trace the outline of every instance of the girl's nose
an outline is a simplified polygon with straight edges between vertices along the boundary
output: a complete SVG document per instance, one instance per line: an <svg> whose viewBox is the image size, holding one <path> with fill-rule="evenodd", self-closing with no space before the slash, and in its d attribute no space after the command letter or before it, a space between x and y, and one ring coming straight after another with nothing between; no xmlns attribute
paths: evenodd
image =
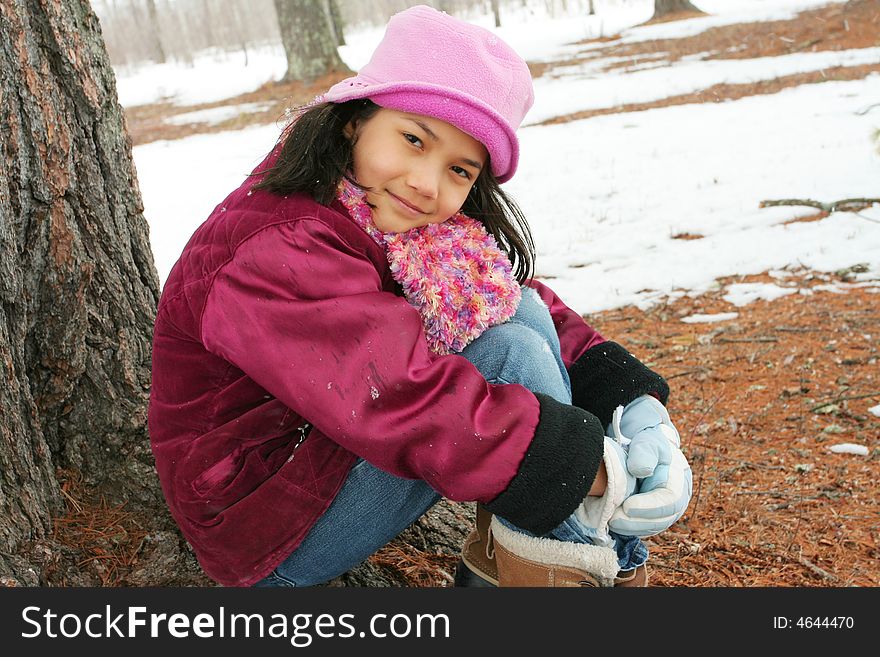
<svg viewBox="0 0 880 657"><path fill-rule="evenodd" d="M407 177L407 185L417 192L420 195L432 200L436 199L438 194L440 175L433 167L426 165L421 166L416 166L411 169Z"/></svg>

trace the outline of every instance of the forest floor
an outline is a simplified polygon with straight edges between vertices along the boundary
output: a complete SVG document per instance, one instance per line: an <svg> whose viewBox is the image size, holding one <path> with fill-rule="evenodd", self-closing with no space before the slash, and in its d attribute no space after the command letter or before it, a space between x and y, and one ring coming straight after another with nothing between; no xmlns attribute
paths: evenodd
<svg viewBox="0 0 880 657"><path fill-rule="evenodd" d="M721 279L719 290L642 310L631 306L594 314L585 318L603 334L613 336L669 381L672 391L669 406L694 473L694 494L687 512L672 529L648 540L653 586L880 586L880 418L868 410L880 404L880 294L878 285L851 282L856 268L831 274L793 270L784 278L761 275ZM155 520L92 501L87 503L75 480L67 480L68 515L56 522L57 538L69 546L80 562L75 581L59 569L49 580L56 584L82 580L84 565L93 564L91 583L108 585L211 584L191 562L178 556L172 530L155 531ZM396 585L449 586L457 559L457 546L446 545L433 552L416 548L429 524L423 523L375 554L366 565L373 579ZM737 307L723 299L723 286L744 282L770 282L792 290L787 296ZM446 522L460 524L472 518L472 505L445 505ZM735 312L737 317L721 322L691 324L680 321L684 316ZM848 443L867 446L868 455L831 452L831 446Z"/></svg>
<svg viewBox="0 0 880 657"><path fill-rule="evenodd" d="M781 280L765 275L726 278L718 283L769 282L791 289L792 293L772 301L756 301L739 308L724 300L720 290L643 310L627 307L591 315L586 319L602 333L616 338L668 380L672 391L669 406L694 474L694 494L685 516L671 529L646 541L651 552L652 586L880 586L880 499L877 494L880 477L880 417L868 410L880 405L880 286L851 283L852 269L830 274L796 270ZM411 584L447 586L456 556L418 553L399 540L371 558L383 567L402 569ZM682 323L682 316L736 312L736 318L716 323ZM868 447L868 455L831 452L831 446L850 443Z"/></svg>
<svg viewBox="0 0 880 657"><path fill-rule="evenodd" d="M614 337L669 380L672 390L669 405L694 472L694 495L686 515L670 530L647 541L651 552L652 586L880 586L880 417L868 410L880 405L880 298L877 285L856 284L856 267L838 272L789 271L783 279L766 274L718 280L720 289L695 297L686 296L646 310L626 307L591 315L586 319L602 333ZM67 547L66 557L50 566L42 580L51 584L90 583L108 585L209 585L191 555L181 559L178 553L179 537L169 525L100 502L67 476L64 493L68 502L67 515L56 520L56 540ZM686 56L750 58L822 50L880 46L880 0L856 0L803 12L791 20L718 27L688 38L627 44L612 36L583 57L624 57L613 66L633 66L646 61L672 63ZM165 103L126 109L127 121L134 145L280 120L286 108L307 102L342 76L336 75L309 84L269 84L254 92L216 103L182 107ZM604 113L629 112L676 104L712 102L770 93L798 85L864 77L880 69L880 65L835 68L751 84L714 86L700 92L649 103L583 112L553 119L565 122ZM396 540L371 558L365 567L382 572L389 583L416 586L449 586L457 557L455 545L433 553L416 548L413 540ZM735 282L771 282L793 290L788 296L735 307L723 298L722 286ZM261 109L216 125L164 123L168 118L197 110L259 102ZM724 322L689 324L680 319L693 314L737 313ZM467 523L473 512L472 505L446 505L451 522ZM553 74L553 67L571 66L581 59L531 65L535 76ZM846 442L868 447L868 455L831 452L831 447ZM826 216L805 212L802 222ZM700 239L700 235L681 235L680 239Z"/></svg>

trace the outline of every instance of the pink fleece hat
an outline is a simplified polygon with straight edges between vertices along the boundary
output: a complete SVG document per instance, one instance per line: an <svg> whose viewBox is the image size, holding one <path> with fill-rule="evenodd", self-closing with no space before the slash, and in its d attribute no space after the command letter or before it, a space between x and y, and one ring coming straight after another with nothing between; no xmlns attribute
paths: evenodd
<svg viewBox="0 0 880 657"><path fill-rule="evenodd" d="M324 100L336 103L367 97L381 107L431 116L446 121L483 143L490 154L492 171L500 183L509 180L517 169L519 146L515 131L535 100L531 77L525 62L514 50L488 30L465 22L421 4L394 15L388 23L385 34L369 61L357 75L337 83L324 96Z"/></svg>

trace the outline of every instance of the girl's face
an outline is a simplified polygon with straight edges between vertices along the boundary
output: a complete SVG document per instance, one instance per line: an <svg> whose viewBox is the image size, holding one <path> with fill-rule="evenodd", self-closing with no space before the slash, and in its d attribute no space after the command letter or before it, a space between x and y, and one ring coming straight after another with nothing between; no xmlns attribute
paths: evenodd
<svg viewBox="0 0 880 657"><path fill-rule="evenodd" d="M359 184L370 189L367 193L367 201L372 207L373 221L380 231L398 233L429 224L443 222L460 210L481 170L486 164L487 152L482 143L446 122L427 116L381 108L367 120L346 127L346 136L355 139L353 150L353 174Z"/></svg>

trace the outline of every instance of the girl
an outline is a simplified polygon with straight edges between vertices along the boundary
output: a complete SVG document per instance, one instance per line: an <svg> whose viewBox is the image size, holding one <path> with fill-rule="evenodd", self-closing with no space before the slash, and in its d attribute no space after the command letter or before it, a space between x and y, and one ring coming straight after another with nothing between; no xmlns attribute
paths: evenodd
<svg viewBox="0 0 880 657"><path fill-rule="evenodd" d="M552 581L558 585L611 584L617 579L645 583L647 551L637 538L664 530L682 514L690 495L689 471L663 405L669 393L664 380L615 343L607 342L545 286L531 279L533 251L527 223L498 185L514 176L518 160L517 128L533 101L532 83L526 63L492 33L421 5L393 16L371 62L356 76L339 83L299 115L252 177L225 199L191 238L165 284L156 319L149 426L157 467L169 507L208 575L225 585L297 586L321 584L355 566L403 530L442 497L481 503L478 531L467 540L458 580L516 585ZM612 431L622 443L633 437L630 453L604 433L619 406ZM637 495L634 474L643 478Z"/></svg>

